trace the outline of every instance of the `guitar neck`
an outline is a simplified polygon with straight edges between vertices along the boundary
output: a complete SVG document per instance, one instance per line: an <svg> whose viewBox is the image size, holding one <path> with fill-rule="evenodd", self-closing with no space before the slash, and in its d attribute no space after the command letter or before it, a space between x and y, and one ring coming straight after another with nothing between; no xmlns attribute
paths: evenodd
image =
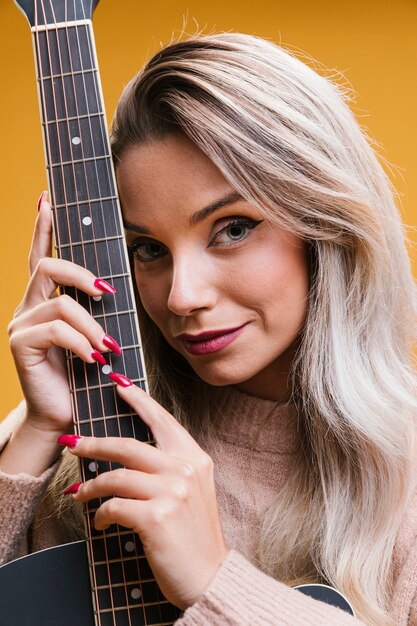
<svg viewBox="0 0 417 626"><path fill-rule="evenodd" d="M73 408L75 433L86 436L126 436L152 443L151 433L131 408L118 397L107 375L112 370L122 373L147 391L147 384L133 290L111 155L91 20L92 9L98 2L55 0L22 0L19 4L31 23L48 179L53 216L56 256L86 267L95 275L108 281L116 288L115 296L105 295L101 298L93 298L73 288L61 289L80 303L121 346L122 355L107 354L108 365L86 364L71 353L67 353L68 372ZM97 623L103 626L117 626L137 624L169 625L178 618L179 611L163 598L144 556L142 545L137 535L130 530L114 525L105 531L95 531L92 520L101 500L96 500L86 506L86 531L89 547L91 580ZM83 481L114 468L117 464L84 460L82 466Z"/></svg>
<svg viewBox="0 0 417 626"><path fill-rule="evenodd" d="M57 256L87 268L95 275L112 283L116 289L116 295L94 299L75 289L65 288L64 292L74 297L102 326L105 332L116 339L123 350L121 355L108 354L109 365L104 371L114 370L123 373L146 390L147 386L133 290L111 155L106 126L106 120L96 57L91 20L78 20L73 22L32 28L36 62L38 86L47 169L54 220L55 247ZM115 435L132 436L130 408L115 400L114 387L100 366L87 365L70 353L68 359L76 429L83 435Z"/></svg>

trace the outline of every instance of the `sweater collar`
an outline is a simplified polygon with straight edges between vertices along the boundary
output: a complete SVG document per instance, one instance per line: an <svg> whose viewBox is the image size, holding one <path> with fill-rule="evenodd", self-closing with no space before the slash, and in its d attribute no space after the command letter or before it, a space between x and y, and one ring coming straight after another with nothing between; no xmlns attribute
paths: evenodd
<svg viewBox="0 0 417 626"><path fill-rule="evenodd" d="M210 408L218 439L242 446L252 450L285 454L293 454L297 451L300 436L298 431L299 427L297 410L294 404L290 402L284 403L255 397L240 391L233 387L228 386L214 389L211 395Z"/></svg>

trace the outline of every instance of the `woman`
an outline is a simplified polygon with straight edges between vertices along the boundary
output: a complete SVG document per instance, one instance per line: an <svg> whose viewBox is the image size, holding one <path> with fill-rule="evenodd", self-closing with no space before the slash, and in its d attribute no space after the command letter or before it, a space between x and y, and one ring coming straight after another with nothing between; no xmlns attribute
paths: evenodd
<svg viewBox="0 0 417 626"><path fill-rule="evenodd" d="M89 364L118 345L75 301L55 295L56 285L73 285L94 297L113 289L83 268L49 257L51 226L50 208L43 194L30 257L32 275L24 298L10 326L11 344L26 402L2 429L15 429L0 458L2 485L3 560L77 536L78 507L69 505L68 498L82 502L98 496L116 495L98 509L94 525L101 530L115 521L138 531L156 578L167 598L186 612L177 624L417 624L415 461L415 376L411 360L415 326L415 292L400 219L385 175L337 87L274 44L251 36L230 33L201 37L170 45L156 54L124 91L113 123L112 144L128 242L130 248L153 399L116 373L117 391L152 428L158 448L134 441L72 437L70 402L60 348L67 347ZM313 580L329 583L347 596L355 608L358 619L303 596L289 586ZM79 485L76 457L116 460L127 467Z"/></svg>

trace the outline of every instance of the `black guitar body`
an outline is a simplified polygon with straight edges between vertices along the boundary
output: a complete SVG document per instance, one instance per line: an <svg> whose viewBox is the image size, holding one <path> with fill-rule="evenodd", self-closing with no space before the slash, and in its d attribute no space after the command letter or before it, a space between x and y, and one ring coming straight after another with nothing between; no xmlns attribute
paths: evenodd
<svg viewBox="0 0 417 626"><path fill-rule="evenodd" d="M72 543L44 550L18 559L0 568L0 626L66 626L95 626L88 561L87 544L83 541ZM326 585L313 584L296 587L300 592L313 598L339 608L354 616L353 611L347 600L336 590ZM161 612L155 608L154 622L151 614L138 611L135 621L135 626L150 626L161 623ZM108 625L106 621L106 614L100 616L102 626L114 626L113 615L108 613Z"/></svg>
<svg viewBox="0 0 417 626"><path fill-rule="evenodd" d="M90 580L88 570L88 559L85 541L81 541L44 550L18 559L0 568L0 626L81 626L95 626Z"/></svg>

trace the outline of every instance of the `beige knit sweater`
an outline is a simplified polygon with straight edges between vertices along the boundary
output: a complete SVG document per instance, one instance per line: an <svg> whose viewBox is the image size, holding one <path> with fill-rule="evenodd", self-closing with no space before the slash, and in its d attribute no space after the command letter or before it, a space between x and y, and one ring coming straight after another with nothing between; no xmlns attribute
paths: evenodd
<svg viewBox="0 0 417 626"><path fill-rule="evenodd" d="M216 397L218 441L212 449L207 449L214 461L218 503L226 542L231 549L202 597L177 620L177 626L321 626L353 626L363 623L341 611L309 598L264 574L256 566L254 548L264 510L285 481L291 467L297 442L295 409L292 405L282 406L270 401L257 399L227 388ZM30 551L35 551L69 541L64 525L38 505L59 464L59 461L38 478L23 474L12 476L0 473L0 563L5 563ZM415 498L402 525L396 544L393 566L395 580L391 612L397 626L417 626L417 498ZM23 402L0 426L0 441L3 448L7 443L8 435L22 418L24 409Z"/></svg>

